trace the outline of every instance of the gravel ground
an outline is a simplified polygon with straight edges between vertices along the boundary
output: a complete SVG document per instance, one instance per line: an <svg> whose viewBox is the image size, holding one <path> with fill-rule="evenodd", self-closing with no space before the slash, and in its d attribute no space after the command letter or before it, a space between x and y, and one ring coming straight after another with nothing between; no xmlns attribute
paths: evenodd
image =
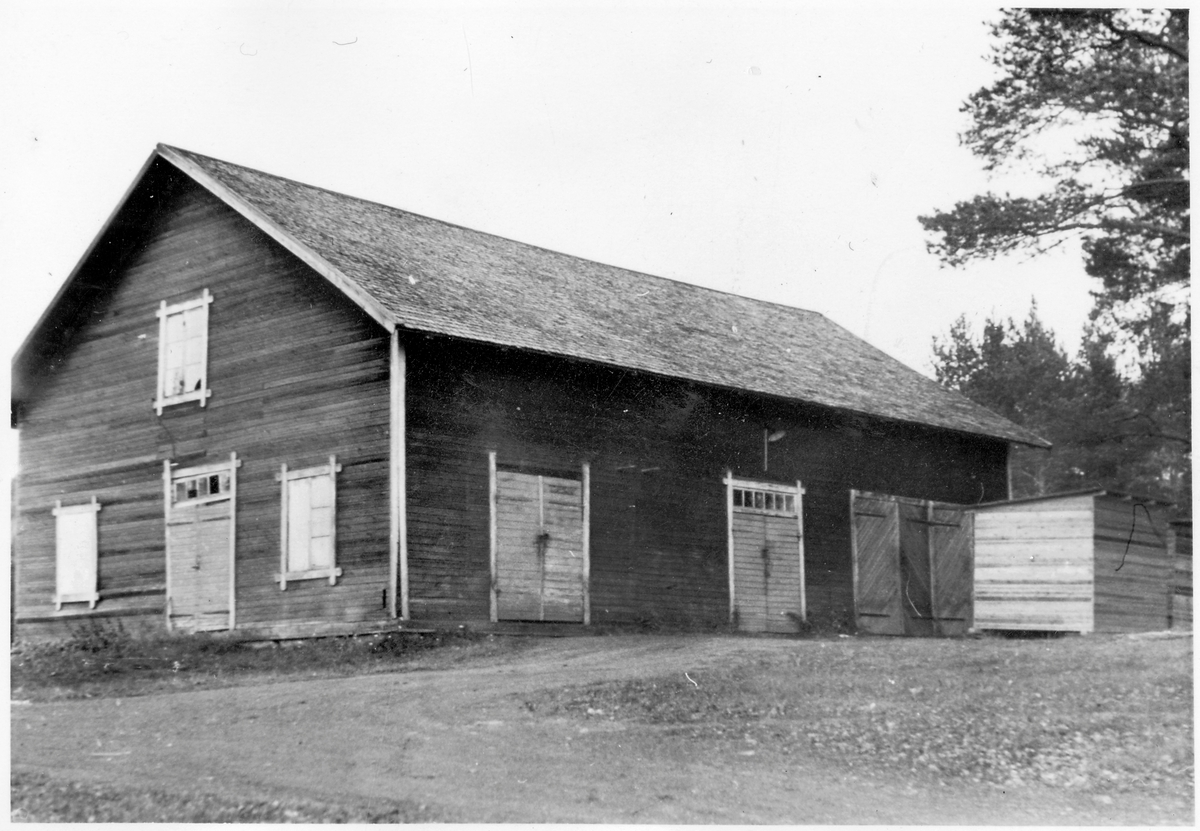
<svg viewBox="0 0 1200 831"><path fill-rule="evenodd" d="M12 765L16 778L14 794L40 792L81 810L64 815L27 803L13 819L134 817L150 791L171 796L167 812L178 819L248 816L249 821L369 821L371 817L489 822L1043 824L1192 824L1191 640L1138 641L1106 637L1039 642L639 636L547 641L477 666L468 662L445 670L411 661L403 671L113 699L28 703L12 709ZM130 806L108 815L94 811L116 804Z"/></svg>

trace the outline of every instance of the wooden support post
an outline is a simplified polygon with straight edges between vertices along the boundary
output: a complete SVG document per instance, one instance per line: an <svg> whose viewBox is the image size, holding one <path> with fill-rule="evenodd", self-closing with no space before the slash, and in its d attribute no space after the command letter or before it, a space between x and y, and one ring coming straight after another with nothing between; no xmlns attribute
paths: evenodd
<svg viewBox="0 0 1200 831"><path fill-rule="evenodd" d="M236 533L237 523L236 519L237 499L237 470L240 465L235 452L231 452L230 461L229 556L230 579L229 584L229 613L228 628L232 631L236 625Z"/></svg>
<svg viewBox="0 0 1200 831"><path fill-rule="evenodd" d="M935 528L933 524L933 502L926 500L925 505L925 516L926 524L925 529L927 548L927 559L929 571L930 601L930 608L931 620L935 634L942 634L939 619L937 613L938 606L937 597L935 552L934 540Z"/></svg>
<svg viewBox="0 0 1200 831"><path fill-rule="evenodd" d="M538 596L538 621L544 621L545 602L546 562L546 545L535 543L538 555L538 568L540 580ZM539 539L549 540L549 534L546 527L545 514L545 499L544 476L538 474L537 478L538 492L538 513Z"/></svg>
<svg viewBox="0 0 1200 831"><path fill-rule="evenodd" d="M1009 442L1006 449L1006 499L1010 501L1013 497L1013 453L1015 445Z"/></svg>
<svg viewBox="0 0 1200 831"><path fill-rule="evenodd" d="M855 505L858 493L857 489L850 489L849 494L849 510L850 532L852 579L852 600L853 606L852 613L856 630L858 622L859 580L859 563Z"/></svg>
<svg viewBox="0 0 1200 831"><path fill-rule="evenodd" d="M807 622L806 586L805 565L805 548L803 518L803 496L805 492L801 482L797 479L796 486L796 508L798 527L800 607L801 620Z"/></svg>
<svg viewBox="0 0 1200 831"><path fill-rule="evenodd" d="M169 533L168 527L171 519L172 491L172 484L171 465L169 459L164 459L163 464L164 494L164 543L166 591L165 595L164 610L166 628L168 632L172 629L171 620L172 586L170 553L169 548L166 544L166 538Z"/></svg>
<svg viewBox="0 0 1200 831"><path fill-rule="evenodd" d="M330 528L330 541L331 561L328 581L331 586L336 585L336 578L341 573L337 566L337 555L336 532L338 512L336 507L337 503L337 474L342 469L336 460L336 455L329 455L329 476L331 488L331 501L333 518Z"/></svg>
<svg viewBox="0 0 1200 831"><path fill-rule="evenodd" d="M497 574L497 553L498 546L496 452L491 450L488 454L489 497L489 552L490 574L490 619L493 623L498 621Z"/></svg>
<svg viewBox="0 0 1200 831"><path fill-rule="evenodd" d="M410 618L409 597L406 499L406 354L400 343L398 329L391 329L390 367L390 515L388 613L392 618L399 617L405 620Z"/></svg>
<svg viewBox="0 0 1200 831"><path fill-rule="evenodd" d="M583 615L583 622L585 626L590 624L590 465L586 462L582 462L582 502L583 522L582 535L583 561L582 565Z"/></svg>
<svg viewBox="0 0 1200 831"><path fill-rule="evenodd" d="M281 485L281 531L280 587L281 591L286 590L287 584L288 562L288 554L290 543L289 503L288 468L286 463L282 463L279 478Z"/></svg>
<svg viewBox="0 0 1200 831"><path fill-rule="evenodd" d="M729 595L729 619L731 624L735 623L736 611L735 575L734 550L733 512L733 482L732 469L726 471L725 481L726 487L727 542L728 577Z"/></svg>

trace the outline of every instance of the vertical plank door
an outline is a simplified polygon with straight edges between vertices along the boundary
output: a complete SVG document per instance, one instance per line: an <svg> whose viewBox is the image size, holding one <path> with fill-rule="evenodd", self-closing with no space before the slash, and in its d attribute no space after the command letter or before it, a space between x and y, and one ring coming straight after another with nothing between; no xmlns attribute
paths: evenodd
<svg viewBox="0 0 1200 831"><path fill-rule="evenodd" d="M172 628L190 632L231 629L234 625L234 580L233 567L237 469L241 463L232 453L228 462L186 469L172 470L169 462L164 462L164 487L166 530L166 559L168 622Z"/></svg>
<svg viewBox="0 0 1200 831"><path fill-rule="evenodd" d="M496 471L496 554L495 575L497 614L499 620L582 622L584 617L583 499L581 481L506 471Z"/></svg>
<svg viewBox="0 0 1200 831"><path fill-rule="evenodd" d="M963 635L973 626L973 584L974 574L973 551L973 515L964 510L935 506L932 511L932 522L929 531L933 557L933 612L939 635Z"/></svg>
<svg viewBox="0 0 1200 831"><path fill-rule="evenodd" d="M733 480L734 497L731 508L732 547L731 551L734 607L739 630L748 632L795 633L804 616L799 503L797 489Z"/></svg>
<svg viewBox="0 0 1200 831"><path fill-rule="evenodd" d="M933 593L929 530L926 505L897 498L900 520L899 540L900 549L901 606L904 613L905 633L911 635L934 635L933 618Z"/></svg>
<svg viewBox="0 0 1200 831"><path fill-rule="evenodd" d="M901 605L901 590L899 556L900 546L900 528L899 505L893 499L855 492L852 496L853 547L855 606L857 628L862 632L874 634L904 635L904 617Z"/></svg>
<svg viewBox="0 0 1200 831"><path fill-rule="evenodd" d="M167 553L171 577L169 589L172 627L185 631L207 631L229 629L230 539L230 499L204 504L181 507L173 511L167 526Z"/></svg>
<svg viewBox="0 0 1200 831"><path fill-rule="evenodd" d="M542 476L543 545L542 620L564 622L583 622L583 552L582 485L580 481Z"/></svg>

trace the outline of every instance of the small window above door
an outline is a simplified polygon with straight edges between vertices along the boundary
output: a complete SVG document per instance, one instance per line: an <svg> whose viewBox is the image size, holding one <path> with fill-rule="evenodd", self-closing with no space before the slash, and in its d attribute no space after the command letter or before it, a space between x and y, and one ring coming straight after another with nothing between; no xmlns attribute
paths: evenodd
<svg viewBox="0 0 1200 831"><path fill-rule="evenodd" d="M733 499L733 506L735 510L790 516L796 516L796 498L795 493L786 493L763 489L735 487L732 489Z"/></svg>

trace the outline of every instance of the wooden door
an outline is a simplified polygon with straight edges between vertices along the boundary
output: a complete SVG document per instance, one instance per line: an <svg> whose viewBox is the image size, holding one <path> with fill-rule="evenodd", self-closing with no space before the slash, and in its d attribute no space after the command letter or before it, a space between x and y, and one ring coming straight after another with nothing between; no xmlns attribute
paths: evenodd
<svg viewBox="0 0 1200 831"><path fill-rule="evenodd" d="M732 610L740 631L752 632L795 633L805 617L802 525L800 488L730 480L730 545Z"/></svg>
<svg viewBox="0 0 1200 831"><path fill-rule="evenodd" d="M904 617L901 605L901 589L899 559L900 543L899 505L895 500L852 491L852 546L856 624L860 632L875 634L899 635L904 633Z"/></svg>
<svg viewBox="0 0 1200 831"><path fill-rule="evenodd" d="M584 622L586 568L585 564L583 483L578 480L497 470L495 477L495 588L497 620Z"/></svg>
<svg viewBox="0 0 1200 831"><path fill-rule="evenodd" d="M973 626L974 568L974 515L964 510L935 505L931 509L929 531L932 556L933 613L939 635L963 635Z"/></svg>
<svg viewBox="0 0 1200 831"><path fill-rule="evenodd" d="M236 466L241 463L232 459L230 464L171 471L167 465L164 475L167 490L166 539L168 615L170 627L188 632L233 629L234 578L233 569Z"/></svg>
<svg viewBox="0 0 1200 831"><path fill-rule="evenodd" d="M901 607L904 613L904 633L910 635L934 635L933 606L932 567L929 529L926 505L905 500L897 500L900 514L900 554L899 558L900 574Z"/></svg>
<svg viewBox="0 0 1200 831"><path fill-rule="evenodd" d="M852 548L856 618L857 628L864 633L894 635L963 635L973 623L973 517L961 507L893 496L852 491Z"/></svg>

